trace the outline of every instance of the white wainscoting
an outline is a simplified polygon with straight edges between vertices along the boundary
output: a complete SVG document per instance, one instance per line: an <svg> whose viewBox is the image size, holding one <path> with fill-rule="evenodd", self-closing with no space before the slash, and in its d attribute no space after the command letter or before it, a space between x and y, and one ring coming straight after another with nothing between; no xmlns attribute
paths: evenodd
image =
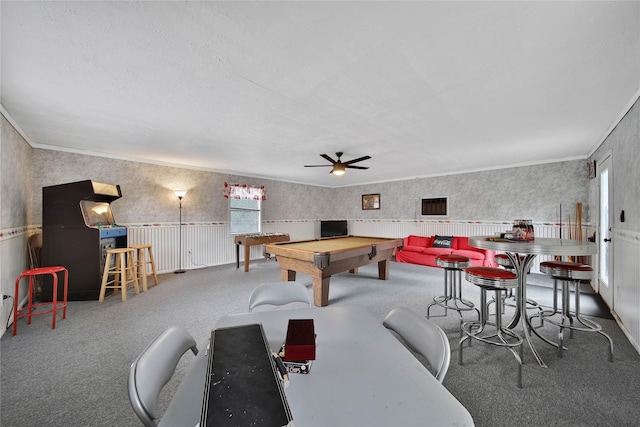
<svg viewBox="0 0 640 427"><path fill-rule="evenodd" d="M638 352L640 352L640 233L631 232L620 230L612 230L613 255L614 313L618 318L618 322Z"/></svg>
<svg viewBox="0 0 640 427"><path fill-rule="evenodd" d="M0 338L6 331L5 326L13 324L13 308L14 298L18 299L19 307L23 306L27 299L28 279L22 280L19 295L15 295L15 282L18 276L25 270L29 268L27 244L28 236L38 230L31 227L16 227L18 228L0 230L0 287L2 294L12 297L2 301L0 307L0 324L2 324L2 328L0 328Z"/></svg>
<svg viewBox="0 0 640 427"><path fill-rule="evenodd" d="M235 263L235 251L234 236L229 233L228 223L193 223L183 224L180 237L180 227L176 224L162 224L144 225L128 224L128 244L151 244L157 272L166 273L174 271L180 268L191 269L226 264ZM263 223L263 232L267 233L278 232L288 233L292 240L314 239L316 225L316 221L271 221ZM263 257L263 249L259 246L251 246L250 259L257 259ZM182 262L178 259L180 240L182 249ZM240 250L240 261L244 261L244 250Z"/></svg>
<svg viewBox="0 0 640 427"><path fill-rule="evenodd" d="M163 273L170 272L179 268L190 269L231 263L235 263L235 248L233 236L229 234L228 223L190 223L182 225L182 263L178 260L179 244L179 224L128 225L128 244L152 243L157 271ZM409 220L349 220L349 234L356 235L398 238L403 238L411 234L428 236L437 234L466 236L481 235L493 235L497 232L506 231L511 227L512 221L421 221L417 222ZM263 233L280 232L288 233L293 241L318 238L320 221L268 221L263 224ZM561 231L555 223L534 223L536 237L558 237ZM258 259L264 255L261 246L252 246L250 255L250 259ZM541 256L536 259L531 271L538 272L539 262L552 258ZM243 250L239 258L243 262ZM584 234L589 226L584 226Z"/></svg>

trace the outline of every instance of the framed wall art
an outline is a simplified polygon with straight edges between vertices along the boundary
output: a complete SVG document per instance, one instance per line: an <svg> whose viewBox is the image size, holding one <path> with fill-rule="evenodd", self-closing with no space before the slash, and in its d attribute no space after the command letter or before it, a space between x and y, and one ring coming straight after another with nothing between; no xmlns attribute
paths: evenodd
<svg viewBox="0 0 640 427"><path fill-rule="evenodd" d="M380 209L380 194L378 193L376 194L368 194L362 195L362 210L375 210Z"/></svg>
<svg viewBox="0 0 640 427"><path fill-rule="evenodd" d="M447 216L447 197L441 197L439 198L434 198L422 199L422 215L438 215Z"/></svg>

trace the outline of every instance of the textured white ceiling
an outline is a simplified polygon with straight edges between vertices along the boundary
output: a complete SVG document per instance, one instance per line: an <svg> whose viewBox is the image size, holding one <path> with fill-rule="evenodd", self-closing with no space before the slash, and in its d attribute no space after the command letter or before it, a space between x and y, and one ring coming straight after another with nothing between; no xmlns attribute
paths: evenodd
<svg viewBox="0 0 640 427"><path fill-rule="evenodd" d="M587 157L636 96L640 86L640 2L100 2L1 1L1 103L5 112L33 146L175 165L333 187ZM321 152L334 157L336 151L344 151L343 161L369 154L373 158L360 164L369 170L350 170L341 178L329 174L330 168L303 168L304 164L322 164Z"/></svg>

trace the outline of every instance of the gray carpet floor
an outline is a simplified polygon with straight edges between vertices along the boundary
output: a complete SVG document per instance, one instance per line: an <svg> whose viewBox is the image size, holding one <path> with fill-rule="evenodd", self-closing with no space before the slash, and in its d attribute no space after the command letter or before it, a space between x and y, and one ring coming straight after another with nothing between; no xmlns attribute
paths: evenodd
<svg viewBox="0 0 640 427"><path fill-rule="evenodd" d="M281 280L276 261L256 260L247 274L233 264L159 276L162 283L137 296L130 290L126 304L117 297L108 297L103 304L96 301L70 302L66 320L58 320L57 328L52 331L49 315L34 318L32 326L21 319L16 337L7 330L0 342L0 378L1 388L0 425L4 427L42 426L140 426L128 402L127 379L129 365L143 348L169 325L181 325L191 332L201 349L206 346L210 331L219 317L231 313L246 312L249 293L259 283ZM579 332L568 343L569 349L562 358L556 357L556 349L534 337L535 344L549 368L538 366L529 350L525 347L524 389L516 388L516 362L512 354L504 349L477 343L465 349L463 366L457 363L459 317L454 311L447 316L433 308L432 317L448 334L453 352L451 365L443 384L467 407L477 426L640 426L640 357L613 319L594 318L614 340L614 363L607 362L606 340L597 334ZM330 305L365 305L380 322L394 306L407 306L424 314L433 297L442 293L443 272L439 269L393 262L388 282L377 280L376 266L362 267L357 275L342 272L331 279ZM182 358L174 377L161 394L161 408L166 406L194 359L190 353ZM480 301L477 287L465 282L463 296L475 302ZM539 331L554 339L556 328L548 325ZM310 286L310 277L299 274L299 280Z"/></svg>

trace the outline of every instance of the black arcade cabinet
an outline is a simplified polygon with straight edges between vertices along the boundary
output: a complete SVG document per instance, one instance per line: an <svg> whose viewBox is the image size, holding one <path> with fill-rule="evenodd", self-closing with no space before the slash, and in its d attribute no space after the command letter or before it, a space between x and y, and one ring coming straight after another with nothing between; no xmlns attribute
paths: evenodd
<svg viewBox="0 0 640 427"><path fill-rule="evenodd" d="M87 180L72 183L43 187L42 223L43 229L42 266L51 266L57 265L65 267L69 271L68 300L98 300L104 265L107 249L127 247L127 228L116 225L110 203L122 196L119 185L106 184ZM43 301L52 301L52 286L43 286L42 297ZM58 299L62 298L62 287L58 287Z"/></svg>

